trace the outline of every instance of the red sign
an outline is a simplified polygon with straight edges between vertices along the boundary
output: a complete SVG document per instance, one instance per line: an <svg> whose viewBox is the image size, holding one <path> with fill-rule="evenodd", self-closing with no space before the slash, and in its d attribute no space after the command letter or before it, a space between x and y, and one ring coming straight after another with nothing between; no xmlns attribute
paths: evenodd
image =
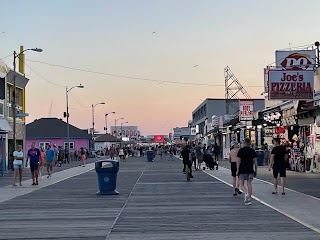
<svg viewBox="0 0 320 240"><path fill-rule="evenodd" d="M160 143L164 142L164 135L155 135L154 138L154 142Z"/></svg>
<svg viewBox="0 0 320 240"><path fill-rule="evenodd" d="M254 116L253 102L254 101L250 99L246 99L244 100L240 100L239 103L239 115L240 121L252 121Z"/></svg>

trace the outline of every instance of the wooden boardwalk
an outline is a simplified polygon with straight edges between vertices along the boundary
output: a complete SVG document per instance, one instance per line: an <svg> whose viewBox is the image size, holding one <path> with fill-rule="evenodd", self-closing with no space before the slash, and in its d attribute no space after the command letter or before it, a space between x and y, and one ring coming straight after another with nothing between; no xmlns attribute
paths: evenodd
<svg viewBox="0 0 320 240"><path fill-rule="evenodd" d="M136 157L130 159L125 163L121 163L121 170L118 175L118 190L120 194L116 196L96 196L97 186L96 174L94 170L57 183L30 193L4 202L0 204L0 239L105 239L122 240L133 239L137 240L152 239L158 240L167 239L198 239L277 239L320 239L320 235L264 205L254 201L252 206L244 206L242 196L233 197L229 186L201 172L195 172L192 182L187 183L185 177L182 173L182 164L178 159L173 162L165 160L147 163L145 158Z"/></svg>

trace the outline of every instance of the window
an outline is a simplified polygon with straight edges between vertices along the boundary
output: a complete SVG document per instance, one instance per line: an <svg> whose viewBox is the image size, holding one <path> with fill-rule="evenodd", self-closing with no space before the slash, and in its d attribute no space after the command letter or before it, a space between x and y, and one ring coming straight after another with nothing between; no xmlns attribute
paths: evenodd
<svg viewBox="0 0 320 240"><path fill-rule="evenodd" d="M42 148L42 146L45 150L47 146L50 145L50 142L39 142L39 148Z"/></svg>
<svg viewBox="0 0 320 240"><path fill-rule="evenodd" d="M73 142L69 142L69 150L74 150L75 148L75 143ZM68 146L68 142L64 142L64 148L67 148Z"/></svg>
<svg viewBox="0 0 320 240"><path fill-rule="evenodd" d="M4 116L4 100L0 100L0 116Z"/></svg>

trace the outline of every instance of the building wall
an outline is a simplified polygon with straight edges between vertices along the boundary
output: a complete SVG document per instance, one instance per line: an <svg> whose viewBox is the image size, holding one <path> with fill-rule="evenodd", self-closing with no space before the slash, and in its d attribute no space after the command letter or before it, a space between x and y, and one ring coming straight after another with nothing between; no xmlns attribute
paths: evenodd
<svg viewBox="0 0 320 240"><path fill-rule="evenodd" d="M26 152L29 148L30 149L32 142L35 142L37 148L38 146L39 148L39 143L42 142L49 142L52 147L54 143L55 144L58 146L64 146L64 142L68 141L65 139L35 139L33 140L26 140L26 144L25 148ZM89 141L91 140L85 139L70 139L70 142L75 142L75 147L74 149L70 149L70 151L78 150L82 147L90 148L89 147Z"/></svg>
<svg viewBox="0 0 320 240"><path fill-rule="evenodd" d="M226 99L207 99L199 105L192 113L192 119L193 125L199 125L199 129L200 133L202 133L206 132L206 127L208 131L209 130L207 125L208 125L210 125L212 116L214 115L219 116L223 116L227 114L226 107L227 107L227 103ZM236 114L239 110L239 100L235 99L236 100L230 100L229 109L229 114L234 115L232 114ZM265 99L253 99L254 101L254 111L263 110L265 107ZM207 120L207 124L206 123L206 118Z"/></svg>

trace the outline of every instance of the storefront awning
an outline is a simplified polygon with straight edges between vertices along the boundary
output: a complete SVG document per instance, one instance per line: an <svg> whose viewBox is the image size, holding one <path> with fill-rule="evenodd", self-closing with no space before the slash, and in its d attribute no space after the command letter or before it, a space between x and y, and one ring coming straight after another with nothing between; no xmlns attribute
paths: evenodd
<svg viewBox="0 0 320 240"><path fill-rule="evenodd" d="M12 132L12 129L9 124L7 120L5 119L1 119L0 117L0 131L5 132Z"/></svg>

